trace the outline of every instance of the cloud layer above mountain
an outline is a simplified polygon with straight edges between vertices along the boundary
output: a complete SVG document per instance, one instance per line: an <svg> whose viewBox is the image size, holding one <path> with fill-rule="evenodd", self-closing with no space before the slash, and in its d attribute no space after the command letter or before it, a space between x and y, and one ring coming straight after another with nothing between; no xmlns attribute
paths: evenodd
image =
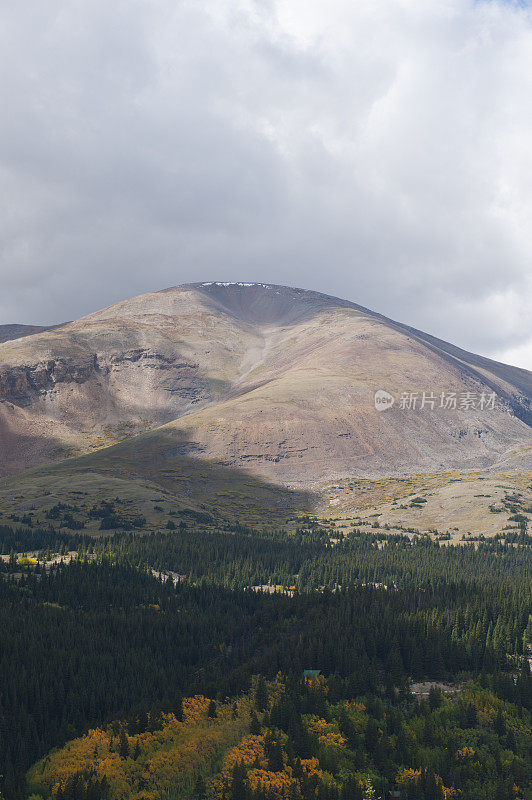
<svg viewBox="0 0 532 800"><path fill-rule="evenodd" d="M3 9L0 29L1 99L5 115L0 130L0 171L6 204L0 220L0 322L48 323L74 317L133 294L195 280L265 281L312 288L345 297L472 349L532 368L532 126L532 12L526 4L464 0L304 0L71 0L24 0Z"/></svg>

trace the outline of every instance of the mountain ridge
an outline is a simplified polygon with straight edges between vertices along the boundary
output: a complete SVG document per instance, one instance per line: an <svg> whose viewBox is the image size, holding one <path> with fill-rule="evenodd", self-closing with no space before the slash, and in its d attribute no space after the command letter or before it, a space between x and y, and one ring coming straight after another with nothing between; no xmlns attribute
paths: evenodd
<svg viewBox="0 0 532 800"><path fill-rule="evenodd" d="M125 300L74 321L0 344L0 468L5 476L28 467L103 448L145 431L138 446L156 436L179 440L171 447L287 485L301 486L350 474L374 476L442 469L492 469L501 464L524 468L529 464L528 444L532 444L532 373L476 355L357 304L313 291L268 284L215 281L181 285ZM385 413L376 412L372 398L377 389L389 390L398 400L402 391L497 393L497 408L491 413L457 409L454 415L394 407Z"/></svg>
<svg viewBox="0 0 532 800"><path fill-rule="evenodd" d="M57 326L44 326L28 324L11 323L0 325L0 344L4 342L32 335L49 329Z"/></svg>

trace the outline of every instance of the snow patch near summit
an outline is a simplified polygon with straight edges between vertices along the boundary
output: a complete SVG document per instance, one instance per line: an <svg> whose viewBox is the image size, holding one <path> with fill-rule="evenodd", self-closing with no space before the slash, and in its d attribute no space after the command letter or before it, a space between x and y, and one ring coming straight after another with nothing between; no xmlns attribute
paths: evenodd
<svg viewBox="0 0 532 800"><path fill-rule="evenodd" d="M270 284L259 283L237 282L204 282L199 285L204 286L222 286L226 287L230 286L234 286L251 287L256 286L264 288L271 288Z"/></svg>

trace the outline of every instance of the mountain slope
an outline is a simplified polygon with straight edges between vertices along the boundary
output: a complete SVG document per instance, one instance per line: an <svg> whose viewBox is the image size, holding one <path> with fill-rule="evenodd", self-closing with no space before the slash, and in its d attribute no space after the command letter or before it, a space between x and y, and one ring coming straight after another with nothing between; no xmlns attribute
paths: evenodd
<svg viewBox="0 0 532 800"><path fill-rule="evenodd" d="M135 434L143 434L100 455L103 459L151 461L154 471L182 458L213 461L225 468L253 473L264 480L300 488L347 475L372 476L441 470L527 467L532 459L532 373L479 357L349 302L313 292L263 284L204 283L178 287L128 300L63 326L0 345L0 469L4 475L41 463L105 447ZM478 401L496 391L495 408L439 408L440 395L469 393ZM401 393L423 393L434 393L435 408L400 408ZM383 413L375 410L374 392L382 388L395 397L395 404Z"/></svg>
<svg viewBox="0 0 532 800"><path fill-rule="evenodd" d="M28 336L47 330L47 327L43 326L18 324L7 324L3 325L0 325L0 343Z"/></svg>

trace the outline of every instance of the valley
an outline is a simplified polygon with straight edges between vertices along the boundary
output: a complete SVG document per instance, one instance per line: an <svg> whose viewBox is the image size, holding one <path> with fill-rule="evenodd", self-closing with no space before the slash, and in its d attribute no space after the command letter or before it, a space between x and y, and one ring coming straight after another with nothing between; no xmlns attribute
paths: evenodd
<svg viewBox="0 0 532 800"><path fill-rule="evenodd" d="M182 286L133 298L69 323L47 328L13 325L0 327L0 795L5 800L502 800L530 800L532 609L532 374L470 353L350 302L313 292L267 284L209 283ZM387 399L385 408L375 401L379 390Z"/></svg>

